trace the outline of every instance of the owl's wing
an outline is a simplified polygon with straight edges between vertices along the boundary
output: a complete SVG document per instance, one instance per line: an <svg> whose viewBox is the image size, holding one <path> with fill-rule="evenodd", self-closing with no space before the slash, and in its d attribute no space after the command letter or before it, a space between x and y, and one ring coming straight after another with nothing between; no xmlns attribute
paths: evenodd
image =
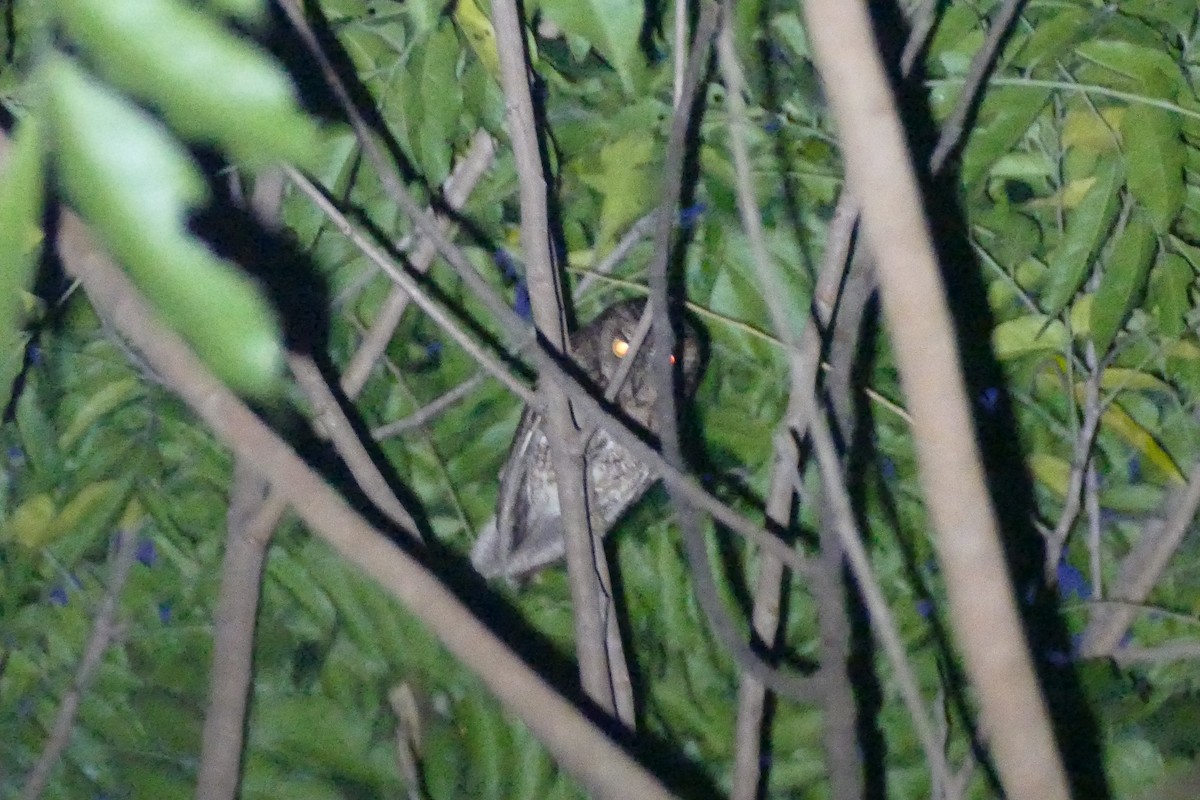
<svg viewBox="0 0 1200 800"><path fill-rule="evenodd" d="M524 530L525 535L515 547L511 546L511 528L508 536L503 535L497 524L497 517L490 518L481 530L471 553L471 563L483 578L490 580L501 577L515 580L538 570L563 558L565 554L565 544L560 523L561 517L542 517L529 528Z"/></svg>
<svg viewBox="0 0 1200 800"><path fill-rule="evenodd" d="M552 472L548 472L548 444L542 427L540 415L527 407L522 415L504 468L500 474L500 485L496 514L482 529L471 554L472 564L482 576L489 579L501 576L513 578L551 562L561 555L561 541L559 555L543 559L531 558L528 548L532 540L541 539L541 535L529 535L533 530L545 527L540 520L548 515L557 520L557 493L553 486Z"/></svg>
<svg viewBox="0 0 1200 800"><path fill-rule="evenodd" d="M473 566L484 578L489 580L502 574L504 563L501 555L503 549L498 530L496 517L492 516L481 529L470 554L470 559Z"/></svg>

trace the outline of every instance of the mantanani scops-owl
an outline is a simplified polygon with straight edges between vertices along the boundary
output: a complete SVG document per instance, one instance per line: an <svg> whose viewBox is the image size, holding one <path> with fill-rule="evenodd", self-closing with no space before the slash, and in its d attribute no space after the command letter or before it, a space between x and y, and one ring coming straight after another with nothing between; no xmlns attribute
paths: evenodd
<svg viewBox="0 0 1200 800"><path fill-rule="evenodd" d="M500 491L495 515L483 528L471 554L472 564L485 577L521 578L565 556L562 519L550 444L540 414L526 407L516 432L507 462L500 476ZM658 476L599 426L586 446L592 529L605 536L625 511L646 492ZM595 320L571 336L573 355L600 392L604 391L627 353L645 305L645 299L634 299L610 305ZM658 391L653 372L650 336L646 340L615 399L618 408L653 435L658 429L653 413ZM696 328L688 321L675 351L683 357L681 365L685 396L690 397L696 388L702 367L700 339ZM673 355L661 368L672 368Z"/></svg>

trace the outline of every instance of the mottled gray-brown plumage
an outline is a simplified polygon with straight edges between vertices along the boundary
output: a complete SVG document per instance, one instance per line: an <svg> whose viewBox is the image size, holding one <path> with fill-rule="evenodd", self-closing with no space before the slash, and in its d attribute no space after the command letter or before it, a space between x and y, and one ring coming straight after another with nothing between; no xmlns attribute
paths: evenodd
<svg viewBox="0 0 1200 800"><path fill-rule="evenodd" d="M564 557L565 547L559 502L550 446L540 414L527 408L521 417L501 479L495 517L486 524L471 554L472 564L485 577L520 578ZM593 529L605 535L624 512L645 493L658 476L600 428L587 444L589 506ZM571 337L574 358L602 393L619 368L625 349L635 332L645 304L644 298L615 303ZM625 414L652 433L658 430L653 414L658 389L652 373L651 343L645 342L614 401ZM698 382L701 366L700 338L689 321L676 352L681 354L685 394L690 396ZM660 367L672 368L669 358Z"/></svg>

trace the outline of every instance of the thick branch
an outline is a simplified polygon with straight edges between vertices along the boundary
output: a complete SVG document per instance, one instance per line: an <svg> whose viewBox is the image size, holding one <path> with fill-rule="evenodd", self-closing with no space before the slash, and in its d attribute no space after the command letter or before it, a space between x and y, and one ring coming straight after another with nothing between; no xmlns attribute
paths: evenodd
<svg viewBox="0 0 1200 800"><path fill-rule="evenodd" d="M1070 795L1023 635L976 443L949 310L904 133L872 35L870 18L861 0L807 0L803 6L817 64L829 93L844 148L848 182L863 204L864 233L877 262L885 314L913 424L921 478L949 595L951 616L980 700L1002 782L1013 797L1056 800Z"/></svg>
<svg viewBox="0 0 1200 800"><path fill-rule="evenodd" d="M605 557L598 538L591 529L585 480L584 441L573 420L567 393L558 381L543 378L538 387L546 406L545 423L556 477L572 598L576 647L583 689L599 706L614 716L618 705L614 668L623 673L624 667L610 663L606 639L605 607L611 619L611 593L601 586L599 560ZM532 313L539 336L555 350L566 355L569 351L565 314L565 299L553 249L546 190L547 182L529 84L524 32L515 0L494 0L492 5L507 112L506 117L518 175L521 216L520 227Z"/></svg>

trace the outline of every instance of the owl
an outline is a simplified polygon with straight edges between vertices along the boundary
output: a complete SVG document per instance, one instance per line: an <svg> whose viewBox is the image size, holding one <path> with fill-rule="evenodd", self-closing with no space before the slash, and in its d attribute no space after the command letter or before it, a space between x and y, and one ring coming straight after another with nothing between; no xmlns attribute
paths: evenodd
<svg viewBox="0 0 1200 800"><path fill-rule="evenodd" d="M500 474L500 489L495 516L484 526L470 556L473 566L486 578L504 577L512 580L526 576L562 558L566 551L550 443L540 414L526 407L516 432L505 467ZM585 447L592 529L605 536L627 509L647 491L658 476L599 426ZM572 353L600 394L604 392L630 349L630 344L647 301L635 298L609 306L594 321L571 335ZM657 397L649 340L643 344L614 401L623 413L654 435L657 431L654 408ZM681 358L684 394L689 398L697 386L702 367L701 340L696 327L687 321L676 351ZM670 368L677 358L673 355L663 368Z"/></svg>

